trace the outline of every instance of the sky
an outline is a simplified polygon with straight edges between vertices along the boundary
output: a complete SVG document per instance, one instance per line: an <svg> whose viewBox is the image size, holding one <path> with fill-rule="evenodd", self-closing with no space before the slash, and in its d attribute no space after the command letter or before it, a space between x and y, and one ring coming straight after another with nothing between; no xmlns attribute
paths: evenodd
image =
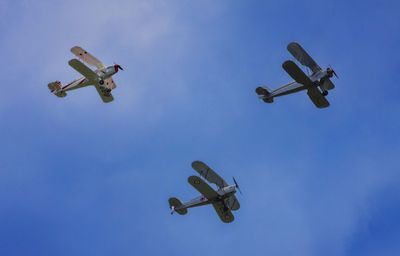
<svg viewBox="0 0 400 256"><path fill-rule="evenodd" d="M0 132L2 136L0 151L0 255L188 255L384 255L400 255L400 177L398 161L400 154L398 82L400 33L400 3L396 1L301 1L293 0L271 1L180 1L176 0L22 1L0 0L0 43L2 90L0 97ZM316 109L304 92L279 98L272 104L265 104L256 97L255 88L263 84L273 88L291 81L280 65L287 59L294 60L285 47L292 41L299 41L322 67L332 66L341 78L333 80L336 86L327 96L332 106L326 109ZM229 224L222 223L211 206L190 209L186 216L170 215L168 198L174 196L186 201L199 195L187 182L188 176L197 174L190 168L193 160L203 160L231 184L233 175L240 184L243 195L237 195L242 208L235 212L235 221ZM69 49L76 45L82 46L109 66L116 62L126 70L115 75L114 103L104 104L93 87L72 91L64 98L57 98L48 91L47 84L58 79L65 84L80 76L66 64L73 56Z"/></svg>

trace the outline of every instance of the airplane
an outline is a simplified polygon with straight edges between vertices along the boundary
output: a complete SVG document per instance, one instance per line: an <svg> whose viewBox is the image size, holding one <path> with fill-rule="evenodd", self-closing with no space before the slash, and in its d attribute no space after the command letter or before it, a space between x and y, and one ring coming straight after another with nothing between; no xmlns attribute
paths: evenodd
<svg viewBox="0 0 400 256"><path fill-rule="evenodd" d="M306 89L308 96L317 108L327 108L330 104L326 98L328 91L334 89L334 85L330 79L334 76L338 78L336 72L330 67L323 71L321 68L302 47L301 45L296 42L292 42L287 47L287 49L300 63L308 68L312 71L312 75L307 75L292 61L288 60L283 63L282 67L295 81L289 83L271 91L268 87L257 87L256 92L263 101L267 103L272 103L275 97L281 96L298 92Z"/></svg>
<svg viewBox="0 0 400 256"><path fill-rule="evenodd" d="M235 195L237 190L241 193L239 186L235 179L233 177L234 185L228 185L225 180L220 177L220 176L204 163L200 161L194 161L192 164L192 168L200 174L200 176L210 183L215 184L218 188L216 191L201 178L197 176L190 176L187 181L202 195L191 200L185 203L181 203L181 201L175 197L169 198L169 203L172 215L175 212L181 215L187 214L189 208L212 204L222 222L229 223L233 221L234 219L232 212L239 209L240 205Z"/></svg>
<svg viewBox="0 0 400 256"><path fill-rule="evenodd" d="M105 67L103 63L96 58L85 50L78 46L76 46L71 48L71 52L79 59L72 59L68 62L70 66L83 76L83 77L76 80L64 86L63 87L60 81L56 81L48 84L48 87L52 93L59 97L65 97L68 91L77 89L91 85L94 85L103 102L107 103L113 101L113 97L111 91L117 87L112 78L119 70L124 70L120 65L116 64L112 66ZM95 68L94 72L91 68L90 68L81 62L80 60L91 66Z"/></svg>

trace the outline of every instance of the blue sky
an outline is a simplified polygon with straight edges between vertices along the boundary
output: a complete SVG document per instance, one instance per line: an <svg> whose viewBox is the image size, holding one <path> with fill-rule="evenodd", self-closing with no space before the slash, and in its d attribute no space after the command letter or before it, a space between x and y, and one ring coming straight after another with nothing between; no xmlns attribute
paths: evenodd
<svg viewBox="0 0 400 256"><path fill-rule="evenodd" d="M3 136L0 151L0 255L222 255L399 255L400 178L398 160L400 153L398 83L400 31L399 1L333 1L326 3L319 1L170 1L149 0L119 1L15 1L1 0L0 5L0 51L3 62L1 69L3 92L0 96L0 131ZM333 65L340 77L328 97L332 107L322 110L316 109L304 93L279 98L270 106L259 101L254 91L257 86L264 85L274 88L291 80L281 67L282 61L292 59L285 46L293 40L300 42L321 66ZM167 200L172 195L187 201L199 194L187 183L187 177L196 173L189 166L194 159L206 162L230 182L233 175L239 182L245 195L239 197L242 207L235 215L235 221L228 225L221 223L211 207L190 209L187 216L170 216ZM72 56L68 49L79 44L109 65L116 61L126 69L114 78L118 86L114 92L115 102L103 105L93 87L71 92L62 100L48 93L47 83L56 80L66 83L80 76L66 64Z"/></svg>

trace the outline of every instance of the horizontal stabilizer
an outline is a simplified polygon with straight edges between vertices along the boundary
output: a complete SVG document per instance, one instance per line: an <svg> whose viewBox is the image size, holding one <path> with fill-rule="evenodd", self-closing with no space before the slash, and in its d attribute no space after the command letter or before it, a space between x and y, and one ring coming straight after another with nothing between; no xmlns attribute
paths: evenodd
<svg viewBox="0 0 400 256"><path fill-rule="evenodd" d="M49 90L54 94L59 97L65 97L67 95L65 91L62 90L62 87L61 82L57 81L50 83L48 85Z"/></svg>
<svg viewBox="0 0 400 256"><path fill-rule="evenodd" d="M173 211L179 213L177 214L184 215L188 213L187 209L185 208L180 209L179 207L183 206L182 205L181 201L178 199L173 197L168 200L169 202L170 207Z"/></svg>
<svg viewBox="0 0 400 256"><path fill-rule="evenodd" d="M258 97L264 101L264 102L268 103L272 103L273 101L273 97L271 95L271 90L267 87L263 86L265 87L257 87L256 89L256 93L260 96Z"/></svg>

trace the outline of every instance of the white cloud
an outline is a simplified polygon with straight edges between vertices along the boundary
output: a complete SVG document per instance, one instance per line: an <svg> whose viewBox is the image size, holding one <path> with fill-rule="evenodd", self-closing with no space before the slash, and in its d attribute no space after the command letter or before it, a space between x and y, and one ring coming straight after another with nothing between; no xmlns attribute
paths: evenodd
<svg viewBox="0 0 400 256"><path fill-rule="evenodd" d="M144 109L154 113L160 112L165 109L165 105L187 93L185 87L189 86L179 72L179 67L173 62L183 58L187 45L177 40L180 33L187 33L184 28L185 23L178 20L177 11L178 5L172 2L136 0L136 1L60 1L35 3L30 1L21 2L16 8L20 8L21 18L13 22L13 28L6 31L1 47L7 53L4 57L9 62L6 71L8 75L7 84L17 84L7 96L2 96L0 109L4 111L8 107L18 104L18 98L24 99L24 94L37 99L50 106L54 104L53 96L48 93L47 83L56 79L66 83L80 76L67 65L67 61L74 56L68 50L75 45L81 45L107 64L111 64L115 61L123 65L126 71L114 77L118 87L115 93L117 99L115 104L120 104L119 110L111 110L116 114L120 112L139 112ZM97 103L99 99L93 89L70 92L69 109L77 108L77 112L87 109L93 110L90 106ZM156 85L151 77L158 76L159 81ZM163 75L164 67L168 73ZM61 102L65 99L56 99ZM171 54L171 49L176 50ZM164 66L169 61L170 65Z"/></svg>

